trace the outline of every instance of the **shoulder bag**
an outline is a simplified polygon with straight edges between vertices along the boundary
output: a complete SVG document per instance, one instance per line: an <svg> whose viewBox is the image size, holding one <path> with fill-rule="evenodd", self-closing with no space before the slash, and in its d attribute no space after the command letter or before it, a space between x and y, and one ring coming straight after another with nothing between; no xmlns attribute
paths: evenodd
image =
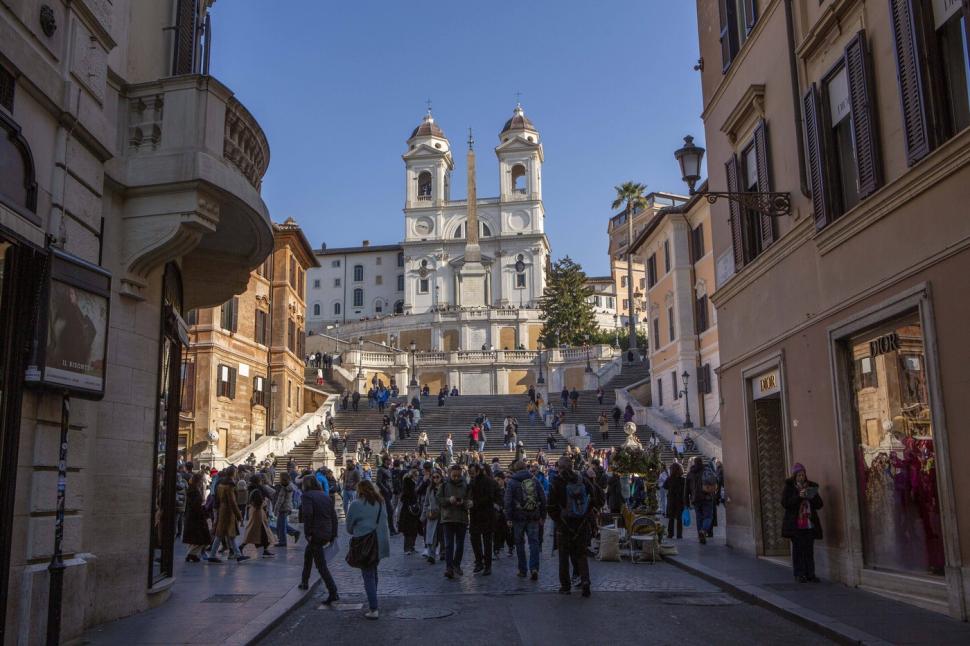
<svg viewBox="0 0 970 646"><path fill-rule="evenodd" d="M346 561L349 566L360 569L366 568L377 564L379 560L379 550L377 533L383 513L383 505L378 504L378 515L375 530L363 536L352 538L348 550L346 557Z"/></svg>

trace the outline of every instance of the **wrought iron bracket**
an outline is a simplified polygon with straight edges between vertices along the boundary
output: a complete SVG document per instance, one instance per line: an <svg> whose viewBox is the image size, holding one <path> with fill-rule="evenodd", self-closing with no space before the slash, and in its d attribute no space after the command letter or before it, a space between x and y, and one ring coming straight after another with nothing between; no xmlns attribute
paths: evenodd
<svg viewBox="0 0 970 646"><path fill-rule="evenodd" d="M791 216L791 198L790 193L770 192L705 192L701 194L713 205L720 198L725 198L740 205L742 209L755 211L773 218L784 216Z"/></svg>

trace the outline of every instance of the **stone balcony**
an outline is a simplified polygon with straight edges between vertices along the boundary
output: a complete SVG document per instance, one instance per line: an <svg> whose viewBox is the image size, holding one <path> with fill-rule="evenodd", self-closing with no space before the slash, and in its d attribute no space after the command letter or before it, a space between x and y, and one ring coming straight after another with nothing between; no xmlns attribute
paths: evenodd
<svg viewBox="0 0 970 646"><path fill-rule="evenodd" d="M273 249L272 223L260 193L261 182L269 162L269 145L259 124L227 87L211 76L185 75L124 87L122 108L127 112L120 120L119 148L124 152L111 162L110 174L125 187L123 250L126 273L120 278L122 295L143 300L148 275L171 260L182 257L185 309L216 305L245 290L249 274Z"/></svg>

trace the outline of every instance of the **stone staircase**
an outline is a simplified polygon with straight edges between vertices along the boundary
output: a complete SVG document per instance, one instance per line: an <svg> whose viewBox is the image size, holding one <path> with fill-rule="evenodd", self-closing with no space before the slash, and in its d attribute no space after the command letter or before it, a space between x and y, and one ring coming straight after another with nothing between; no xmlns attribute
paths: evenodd
<svg viewBox="0 0 970 646"><path fill-rule="evenodd" d="M451 432L456 453L468 447L468 432L474 419L484 412L492 422L492 430L486 437L486 461L496 457L506 466L514 454L502 446L504 437L503 420L507 414L517 416L519 423L518 438L523 442L528 456L534 456L538 448L545 448L549 430L539 417L531 424L526 409L529 398L524 394L514 395L464 395L446 398L444 406L438 407L436 396L421 397L421 429L428 433L430 456L437 456L443 448L447 434ZM597 403L595 390L581 391L577 412L566 409L565 424L585 424L595 449L620 446L625 440L624 432L613 423L612 410L615 405L615 390L649 377L649 368L638 362L631 365L624 365L621 372L603 387L605 395L602 406ZM375 453L381 448L380 432L383 414L376 408L368 409L366 399L361 399L358 411L338 411L333 423L342 438L350 433L349 453L354 451L358 440L368 438ZM309 465L317 442L315 433L285 457L302 466ZM417 450L417 432L410 437L393 443L391 453L400 454ZM605 442L599 436L597 418L602 410L610 417L609 439ZM663 461L669 463L675 455L670 444L657 434ZM638 426L638 436L643 443L655 434L647 425ZM562 410L559 391L549 394L555 411ZM561 437L554 455L559 455L566 442ZM316 381L316 369L307 369L307 378ZM404 404L405 397L396 400ZM684 455L692 457L697 452Z"/></svg>

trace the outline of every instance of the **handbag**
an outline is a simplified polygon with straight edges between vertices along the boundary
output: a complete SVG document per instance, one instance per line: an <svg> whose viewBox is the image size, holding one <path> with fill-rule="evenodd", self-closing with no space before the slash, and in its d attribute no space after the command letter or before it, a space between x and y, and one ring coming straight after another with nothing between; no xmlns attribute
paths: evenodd
<svg viewBox="0 0 970 646"><path fill-rule="evenodd" d="M682 523L683 527L690 527L691 523L691 516L690 511L686 506L682 511Z"/></svg>
<svg viewBox="0 0 970 646"><path fill-rule="evenodd" d="M369 567L378 563L379 559L379 550L377 534L377 529L361 537L352 537L346 557L347 564L351 567L361 569ZM383 510L383 505L379 505L377 521L377 528L380 524Z"/></svg>

